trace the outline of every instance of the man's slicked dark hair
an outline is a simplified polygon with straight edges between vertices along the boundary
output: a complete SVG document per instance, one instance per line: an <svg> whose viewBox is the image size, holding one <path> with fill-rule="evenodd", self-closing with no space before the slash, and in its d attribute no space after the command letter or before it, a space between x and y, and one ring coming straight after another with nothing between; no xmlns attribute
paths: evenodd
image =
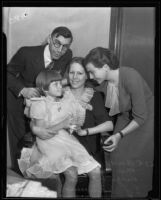
<svg viewBox="0 0 161 200"><path fill-rule="evenodd" d="M56 28L52 31L51 36L53 37L55 34L57 37L61 35L62 36L65 38L71 38L71 43L73 41L73 37L71 32L67 27L61 26Z"/></svg>

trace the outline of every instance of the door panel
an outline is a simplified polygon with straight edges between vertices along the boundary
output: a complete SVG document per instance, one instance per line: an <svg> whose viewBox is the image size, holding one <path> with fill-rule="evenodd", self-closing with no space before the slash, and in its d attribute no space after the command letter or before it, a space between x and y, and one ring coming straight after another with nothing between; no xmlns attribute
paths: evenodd
<svg viewBox="0 0 161 200"><path fill-rule="evenodd" d="M154 47L155 29L154 25L155 9L152 7L140 7L134 8L136 7L125 8L113 8L111 12L111 21L113 17L113 21L111 24L110 45L111 48L115 51L119 58L120 62L120 66L127 66L132 67L139 71L144 78L147 82L153 92L154 92Z"/></svg>

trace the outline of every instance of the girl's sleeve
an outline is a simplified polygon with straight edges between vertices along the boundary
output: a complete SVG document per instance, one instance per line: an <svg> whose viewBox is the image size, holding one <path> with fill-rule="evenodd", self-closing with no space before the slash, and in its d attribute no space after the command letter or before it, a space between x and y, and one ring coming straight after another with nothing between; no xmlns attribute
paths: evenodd
<svg viewBox="0 0 161 200"><path fill-rule="evenodd" d="M30 118L39 119L44 119L46 115L46 109L45 102L40 100L41 101L34 101L31 103L30 112Z"/></svg>
<svg viewBox="0 0 161 200"><path fill-rule="evenodd" d="M109 116L108 112L104 105L104 101L103 96L100 92L95 92L93 97L91 101L91 103L93 107L93 112L96 123L98 125L105 122L106 121L112 121L113 119L113 118Z"/></svg>
<svg viewBox="0 0 161 200"><path fill-rule="evenodd" d="M140 125L144 123L147 117L147 112L146 101L144 91L144 81L140 74L135 70L134 69L130 69L128 75L126 78L125 84L129 94L130 94L131 100L132 111L132 115L135 121Z"/></svg>

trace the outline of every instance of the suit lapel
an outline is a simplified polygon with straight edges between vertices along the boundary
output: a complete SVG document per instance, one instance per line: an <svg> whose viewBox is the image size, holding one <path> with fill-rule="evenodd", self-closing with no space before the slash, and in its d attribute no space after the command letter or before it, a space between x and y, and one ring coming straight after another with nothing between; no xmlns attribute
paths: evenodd
<svg viewBox="0 0 161 200"><path fill-rule="evenodd" d="M38 68L42 70L43 69L45 69L44 56L44 50L45 46L39 46L41 47L37 50L36 54L37 53L36 59L35 60L35 64L36 64Z"/></svg>

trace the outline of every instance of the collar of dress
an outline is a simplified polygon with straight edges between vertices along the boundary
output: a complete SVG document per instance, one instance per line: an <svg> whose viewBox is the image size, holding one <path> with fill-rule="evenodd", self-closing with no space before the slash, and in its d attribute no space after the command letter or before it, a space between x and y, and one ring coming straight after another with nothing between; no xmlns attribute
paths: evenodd
<svg viewBox="0 0 161 200"><path fill-rule="evenodd" d="M90 110L92 110L92 105L88 102L90 102L94 94L94 90L93 88L85 87L83 94L80 98L76 98L73 94L70 88L71 87L66 87L66 92L70 92L76 101L77 101L81 104L83 108Z"/></svg>

